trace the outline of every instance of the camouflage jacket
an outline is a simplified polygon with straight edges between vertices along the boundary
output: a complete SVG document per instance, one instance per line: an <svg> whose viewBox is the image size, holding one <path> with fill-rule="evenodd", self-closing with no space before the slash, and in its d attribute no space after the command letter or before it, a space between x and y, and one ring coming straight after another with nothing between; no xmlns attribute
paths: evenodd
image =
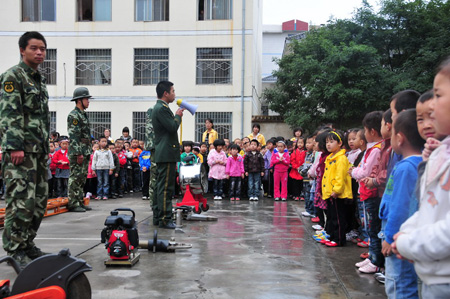
<svg viewBox="0 0 450 299"><path fill-rule="evenodd" d="M147 110L146 127L146 132L145 149L152 152L153 150L154 152L154 132L152 120L152 113L153 109L152 107Z"/></svg>
<svg viewBox="0 0 450 299"><path fill-rule="evenodd" d="M0 95L0 128L2 139L2 150L9 151L22 150L29 153L49 153L49 140L50 120L48 104L48 94L45 82L45 78L37 71L33 69L21 61L19 64L9 69L0 76L0 82L1 86Z"/></svg>
<svg viewBox="0 0 450 299"><path fill-rule="evenodd" d="M86 112L81 110L76 106L69 114L67 120L67 128L70 140L69 147L69 154L73 156L74 155L82 155L86 156L92 154L90 125Z"/></svg>

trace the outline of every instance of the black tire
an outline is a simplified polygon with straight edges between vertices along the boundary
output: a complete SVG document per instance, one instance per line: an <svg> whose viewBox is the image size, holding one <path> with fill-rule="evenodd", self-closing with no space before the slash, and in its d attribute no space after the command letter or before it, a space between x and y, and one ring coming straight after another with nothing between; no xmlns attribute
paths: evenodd
<svg viewBox="0 0 450 299"><path fill-rule="evenodd" d="M195 208L193 209L193 213L197 214L201 214L202 210L200 207L200 205L198 208Z"/></svg>
<svg viewBox="0 0 450 299"><path fill-rule="evenodd" d="M202 211L206 212L207 211L208 211L210 207L209 206L207 203L205 206L201 205Z"/></svg>
<svg viewBox="0 0 450 299"><path fill-rule="evenodd" d="M73 279L70 282L67 288L67 299L89 299L92 297L91 288L89 281L84 273L81 273Z"/></svg>

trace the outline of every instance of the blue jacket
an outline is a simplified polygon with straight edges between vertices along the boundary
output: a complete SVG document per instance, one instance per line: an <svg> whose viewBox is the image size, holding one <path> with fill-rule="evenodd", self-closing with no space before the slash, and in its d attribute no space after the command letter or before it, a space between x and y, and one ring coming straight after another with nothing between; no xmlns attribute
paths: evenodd
<svg viewBox="0 0 450 299"><path fill-rule="evenodd" d="M400 230L400 226L418 209L418 202L415 193L415 186L418 176L418 172L417 171L418 165L422 160L422 156L411 156L396 163L389 177L383 197L380 205L379 216L386 224L385 225L384 233L386 240L390 245L393 241L393 236Z"/></svg>
<svg viewBox="0 0 450 299"><path fill-rule="evenodd" d="M148 171L149 168L150 170L151 162L151 155L150 151L144 151L140 154L139 159L139 164L142 171L143 166L144 167L146 167Z"/></svg>

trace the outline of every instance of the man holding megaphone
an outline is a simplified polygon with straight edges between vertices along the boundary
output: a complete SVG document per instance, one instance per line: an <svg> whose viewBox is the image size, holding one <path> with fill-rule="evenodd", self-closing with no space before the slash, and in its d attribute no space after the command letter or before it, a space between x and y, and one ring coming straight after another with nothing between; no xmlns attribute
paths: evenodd
<svg viewBox="0 0 450 299"><path fill-rule="evenodd" d="M168 105L175 100L175 91L172 82L166 81L162 81L157 84L156 90L158 99L153 109L152 117L155 139L154 138L155 148L154 156L150 159L157 164L156 171L156 185L155 196L157 203L157 211L154 211L154 224L159 223L159 228L175 229L175 225L172 220L172 196L174 192L176 173L176 163L179 162L180 152L177 132L180 125L185 108L179 108L174 115Z"/></svg>

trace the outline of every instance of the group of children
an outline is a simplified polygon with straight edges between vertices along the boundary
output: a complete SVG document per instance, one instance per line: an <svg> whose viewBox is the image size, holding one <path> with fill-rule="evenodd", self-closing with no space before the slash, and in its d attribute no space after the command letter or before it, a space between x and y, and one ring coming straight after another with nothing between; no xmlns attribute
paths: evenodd
<svg viewBox="0 0 450 299"><path fill-rule="evenodd" d="M418 276L422 281L422 298L446 298L450 293L450 237L448 230L450 223L450 140L450 58L440 66L434 82L434 89L421 95L413 90L402 91L392 96L389 109L385 112L377 111L368 113L363 120L361 129L351 129L344 134L337 130L322 128L314 134L316 154L313 165L308 172L312 183L309 201L306 202L304 216L312 217L316 231L315 240L329 247L344 246L350 239L362 247L368 247L368 252L361 254L362 261L355 264L361 273L371 273L380 282L384 283L388 298L419 298Z"/></svg>
<svg viewBox="0 0 450 299"><path fill-rule="evenodd" d="M149 191L148 186L150 178L150 152L143 149L143 142L130 137L128 128L125 127L122 136L114 142L110 136L103 136L93 142L86 183L84 189L86 196L101 200L106 200L109 198L122 198L124 193L143 192L143 199L149 199ZM50 141L49 168L49 197L67 197L68 191L68 180L70 173L70 168L68 156L68 147L69 141L67 137L63 136L56 141Z"/></svg>

